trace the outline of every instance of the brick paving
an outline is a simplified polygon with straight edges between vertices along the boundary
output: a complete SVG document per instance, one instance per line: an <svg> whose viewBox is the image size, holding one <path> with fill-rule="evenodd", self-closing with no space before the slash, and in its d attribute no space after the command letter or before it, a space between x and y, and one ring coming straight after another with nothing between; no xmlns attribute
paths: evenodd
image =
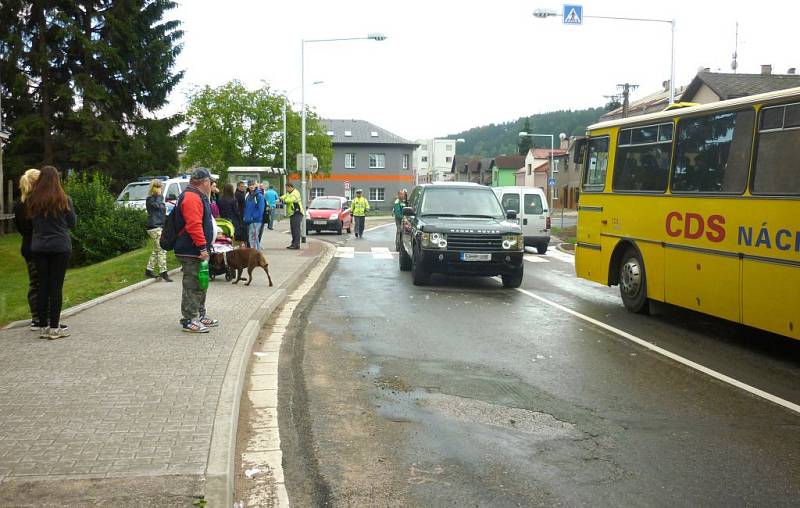
<svg viewBox="0 0 800 508"><path fill-rule="evenodd" d="M204 474L219 396L234 344L250 316L287 278L302 267L313 251L286 251L287 235L265 231L264 243L275 287L269 289L264 271L255 272L252 286L232 285L220 277L209 286L208 313L222 322L208 334L189 334L181 331L178 322L180 311L181 274L176 274L174 283L156 283L88 309L68 319L73 336L55 341L38 340L36 333L24 328L0 331L0 484L14 480L111 478L116 477Z"/></svg>

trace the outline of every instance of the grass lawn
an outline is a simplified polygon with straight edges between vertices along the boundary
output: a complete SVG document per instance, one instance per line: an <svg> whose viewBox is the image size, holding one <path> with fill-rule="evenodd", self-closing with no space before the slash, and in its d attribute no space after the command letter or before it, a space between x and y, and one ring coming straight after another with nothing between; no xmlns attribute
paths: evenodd
<svg viewBox="0 0 800 508"><path fill-rule="evenodd" d="M561 229L557 227L552 227L551 231L553 235L557 236L564 242L569 243L574 245L576 242L576 236L577 226L572 226Z"/></svg>
<svg viewBox="0 0 800 508"><path fill-rule="evenodd" d="M63 308L65 309L140 281L145 279L144 272L151 248L148 246L93 265L68 270L65 279ZM0 327L12 321L30 318L27 297L28 278L25 263L20 253L21 235L15 234L0 235L0 257L3 261L0 265L0 280L2 280L2 291L0 295ZM173 253L168 252L168 269L178 266Z"/></svg>

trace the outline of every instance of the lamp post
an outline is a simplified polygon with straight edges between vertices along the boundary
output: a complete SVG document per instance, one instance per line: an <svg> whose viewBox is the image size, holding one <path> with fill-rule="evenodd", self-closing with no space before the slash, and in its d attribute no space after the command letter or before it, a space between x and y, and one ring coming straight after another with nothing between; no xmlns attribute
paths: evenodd
<svg viewBox="0 0 800 508"><path fill-rule="evenodd" d="M301 42L301 176L301 200L304 210L307 203L306 164L306 119L305 96L304 65L305 44L310 43L319 43L362 40L384 41L387 37L379 33L372 33L364 37L339 38L323 39L302 39ZM305 217L301 224L301 233L302 243L306 242L307 227Z"/></svg>
<svg viewBox="0 0 800 508"><path fill-rule="evenodd" d="M548 175L548 179L547 186L551 189L549 193L551 198L551 202L550 204L551 208L554 206L555 194L554 195L555 187L550 185L550 181L553 177L554 161L553 153L554 151L554 135L550 134L542 134L528 133L524 131L519 133L519 137L549 137L551 146L550 153L550 159Z"/></svg>
<svg viewBox="0 0 800 508"><path fill-rule="evenodd" d="M282 92L284 99L282 107L282 117L283 135L282 142L283 168L284 172L282 180L282 192L285 192L287 173L288 169L287 168L287 105L289 102L289 95L293 92L300 89L300 87L296 87L290 90ZM322 80L318 80L311 83L312 86L324 83Z"/></svg>
<svg viewBox="0 0 800 508"><path fill-rule="evenodd" d="M675 31L676 23L675 19L640 18L628 17L602 16L588 15L585 14L581 17L587 18L615 20L639 22L646 22L670 24L671 30L670 72L669 106L674 103L675 89L675 81L674 77L675 69ZM553 10L543 9L535 9L532 16L539 18L545 18L558 16L559 14Z"/></svg>

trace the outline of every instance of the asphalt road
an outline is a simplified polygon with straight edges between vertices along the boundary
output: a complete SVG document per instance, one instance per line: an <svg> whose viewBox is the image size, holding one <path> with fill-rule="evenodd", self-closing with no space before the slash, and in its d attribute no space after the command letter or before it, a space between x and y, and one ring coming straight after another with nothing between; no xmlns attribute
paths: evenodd
<svg viewBox="0 0 800 508"><path fill-rule="evenodd" d="M367 232L364 239L327 237L342 247L329 275L312 299L305 302L284 341L279 390L279 410L287 489L294 505L375 506L576 506L587 505L666 506L797 505L800 495L800 414L679 363L562 309L567 309L598 320L694 362L793 403L800 403L800 344L669 306L657 306L655 316L631 315L622 308L616 290L576 279L569 254L528 255L523 291L503 289L499 281L489 278L434 278L429 288L413 287L409 273L399 271L393 249L394 225Z"/></svg>

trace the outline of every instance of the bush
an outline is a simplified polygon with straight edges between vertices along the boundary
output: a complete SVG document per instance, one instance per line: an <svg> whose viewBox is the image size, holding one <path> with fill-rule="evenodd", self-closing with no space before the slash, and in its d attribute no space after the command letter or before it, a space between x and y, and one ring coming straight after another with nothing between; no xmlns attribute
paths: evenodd
<svg viewBox="0 0 800 508"><path fill-rule="evenodd" d="M76 227L71 231L73 243L73 254L71 260L72 266L81 266L99 262L141 247L147 238L146 227L147 215L145 211L115 205L115 198L108 190L111 182L110 178L100 173L85 174L69 176L64 189L72 199L78 219Z"/></svg>

